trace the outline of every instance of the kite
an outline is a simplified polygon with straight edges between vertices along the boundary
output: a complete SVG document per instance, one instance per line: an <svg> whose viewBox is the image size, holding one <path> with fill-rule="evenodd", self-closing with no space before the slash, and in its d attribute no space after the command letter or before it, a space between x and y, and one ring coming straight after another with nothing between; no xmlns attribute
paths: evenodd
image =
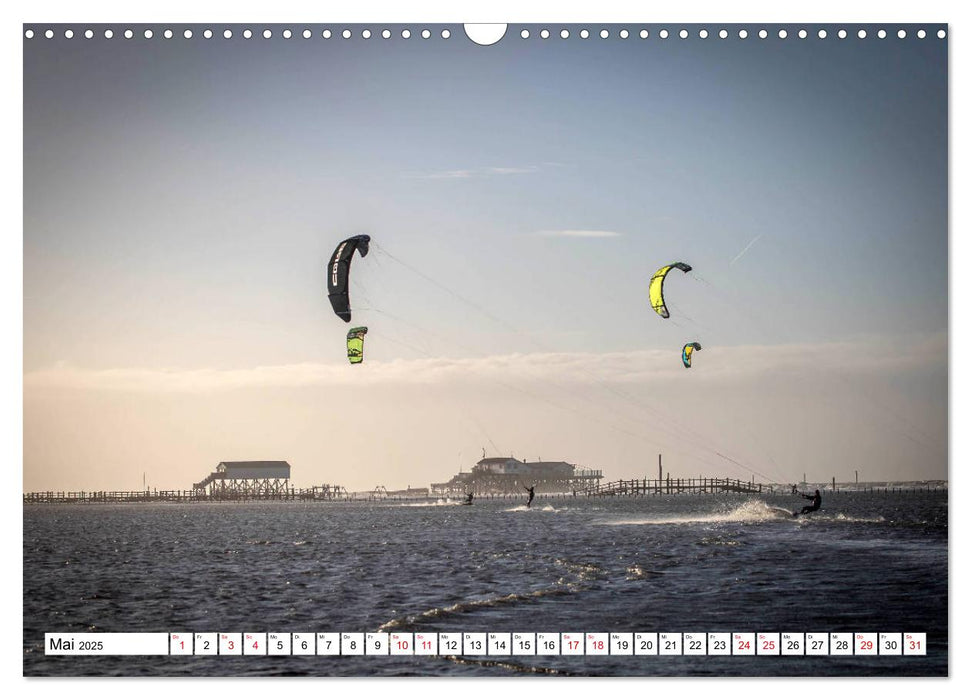
<svg viewBox="0 0 971 700"><path fill-rule="evenodd" d="M337 247L331 257L327 269L327 275L328 297L336 315L346 322L350 322L351 318L350 302L348 289L349 283L350 263L356 249L362 257L366 256L369 249L370 236L361 234L349 238L341 242Z"/></svg>
<svg viewBox="0 0 971 700"><path fill-rule="evenodd" d="M367 327L355 327L350 330L347 335L347 353L348 359L351 364L360 364L363 360L364 337L368 331Z"/></svg>
<svg viewBox="0 0 971 700"><path fill-rule="evenodd" d="M696 342L685 344L682 351L682 360L685 368L690 368L691 366L692 356L694 351L700 351L702 348L700 344Z"/></svg>
<svg viewBox="0 0 971 700"><path fill-rule="evenodd" d="M664 281L669 271L675 268L680 270L685 273L690 271L692 267L682 262L678 262L670 265L666 265L655 272L650 281L649 294L652 307L662 318L669 318L670 315L664 301L663 292L663 287Z"/></svg>

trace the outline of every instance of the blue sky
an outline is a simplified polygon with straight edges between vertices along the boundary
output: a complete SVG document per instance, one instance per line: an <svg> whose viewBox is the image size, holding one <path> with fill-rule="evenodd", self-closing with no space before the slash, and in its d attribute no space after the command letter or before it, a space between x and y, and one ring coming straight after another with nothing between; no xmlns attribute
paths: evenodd
<svg viewBox="0 0 971 700"><path fill-rule="evenodd" d="M879 409L862 416L875 399L941 450L947 421L947 42L936 39L761 40L648 38L520 39L516 26L495 47L474 46L454 26L451 39L278 39L198 39L187 40L31 40L24 53L24 296L25 474L61 474L75 443L32 450L31 437L69 431L65 395L85 408L85 433L106 436L89 463L117 462L101 479L120 478L126 468L107 436L126 433L133 415L152 416L138 427L184 465L172 488L240 449L303 454L308 465L322 454L307 438L267 430L261 448L240 435L254 425L341 425L346 419L315 403L315 392L335 392L387 446L349 450L371 465L393 459L411 483L447 478L459 451L472 458L485 433L503 448L591 462L613 477L640 475L641 452L683 448L686 474L719 470L657 426L638 427L636 440L601 425L602 416L638 410L604 391L605 384L653 396L662 379L627 363L583 390L568 389L616 356L650 364L670 352L681 374L664 379L666 390L697 392L706 443L730 444L762 473L788 480L819 462L860 463L875 477L944 478L947 452L927 465L915 450L889 466L873 445L900 454L901 423ZM364 371L407 367L384 385L366 379L345 397L344 324L329 312L322 266L338 241L360 231L373 236L376 252L353 263L355 320L370 326ZM519 365L546 368L543 375L489 374L471 394L456 377L436 378L436 392L477 415L454 426L432 405L425 426L402 432L400 408L425 402L398 381L428 365L479 361L478 372L513 354L529 355ZM672 318L663 322L647 306L647 281L655 268L679 259L695 269L668 282ZM169 405L163 378L181 387L232 370L232 390L217 381L206 389L211 411ZM760 437L759 405L776 392L779 409L794 416ZM719 411L734 401L754 415L747 443ZM564 405L570 421L586 410L591 434L562 448ZM680 369L679 347L692 339L705 346L689 376ZM200 427L196 446L172 444L187 422ZM830 426L835 393L852 425ZM683 422L679 408L659 402L653 408ZM726 389L722 356L739 369ZM271 394L282 402L272 416L260 412ZM312 368L292 387L294 368ZM331 389L331 370L344 373ZM559 365L541 357L574 358Z"/></svg>

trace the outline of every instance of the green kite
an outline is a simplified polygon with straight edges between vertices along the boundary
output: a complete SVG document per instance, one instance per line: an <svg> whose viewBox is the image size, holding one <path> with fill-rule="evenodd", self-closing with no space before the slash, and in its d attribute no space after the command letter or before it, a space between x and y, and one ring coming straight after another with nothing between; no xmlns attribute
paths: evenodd
<svg viewBox="0 0 971 700"><path fill-rule="evenodd" d="M350 329L347 335L347 353L348 359L351 364L358 364L363 361L364 337L368 331L367 327L357 327Z"/></svg>

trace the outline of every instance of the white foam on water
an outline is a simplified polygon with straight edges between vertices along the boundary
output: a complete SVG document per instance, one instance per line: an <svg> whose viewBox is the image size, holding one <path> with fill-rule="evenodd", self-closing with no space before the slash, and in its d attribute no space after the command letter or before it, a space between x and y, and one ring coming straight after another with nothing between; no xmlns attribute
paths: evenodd
<svg viewBox="0 0 971 700"><path fill-rule="evenodd" d="M700 523L752 523L774 521L787 521L802 525L816 521L847 523L882 523L887 521L882 516L872 517L856 517L837 512L828 513L824 510L794 517L789 510L770 505L761 500L752 499L733 509L719 512L682 514L675 515L603 521L599 524L608 525L658 525Z"/></svg>
<svg viewBox="0 0 971 700"><path fill-rule="evenodd" d="M528 507L524 505L514 507L504 510L504 512L558 512L552 505L545 505L541 508Z"/></svg>
<svg viewBox="0 0 971 700"><path fill-rule="evenodd" d="M735 523L777 521L793 521L790 512L770 505L758 499L747 501L734 509L720 512L683 514L664 516L605 521L601 524L610 525L657 525L699 523Z"/></svg>
<svg viewBox="0 0 971 700"><path fill-rule="evenodd" d="M883 516L871 517L858 517L848 516L842 513L838 513L834 515L821 514L814 516L821 520L827 520L852 523L883 523L887 521Z"/></svg>
<svg viewBox="0 0 971 700"><path fill-rule="evenodd" d="M464 504L460 501L456 501L449 499L440 499L435 502L405 503L393 504L398 507L419 507L423 508L432 507L459 506Z"/></svg>

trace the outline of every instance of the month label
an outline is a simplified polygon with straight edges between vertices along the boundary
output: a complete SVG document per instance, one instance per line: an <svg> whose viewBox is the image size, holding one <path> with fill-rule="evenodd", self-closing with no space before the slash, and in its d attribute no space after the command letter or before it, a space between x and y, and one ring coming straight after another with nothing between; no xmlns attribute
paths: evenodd
<svg viewBox="0 0 971 700"><path fill-rule="evenodd" d="M169 633L45 633L44 647L46 655L59 656L120 655L169 655L170 639Z"/></svg>

